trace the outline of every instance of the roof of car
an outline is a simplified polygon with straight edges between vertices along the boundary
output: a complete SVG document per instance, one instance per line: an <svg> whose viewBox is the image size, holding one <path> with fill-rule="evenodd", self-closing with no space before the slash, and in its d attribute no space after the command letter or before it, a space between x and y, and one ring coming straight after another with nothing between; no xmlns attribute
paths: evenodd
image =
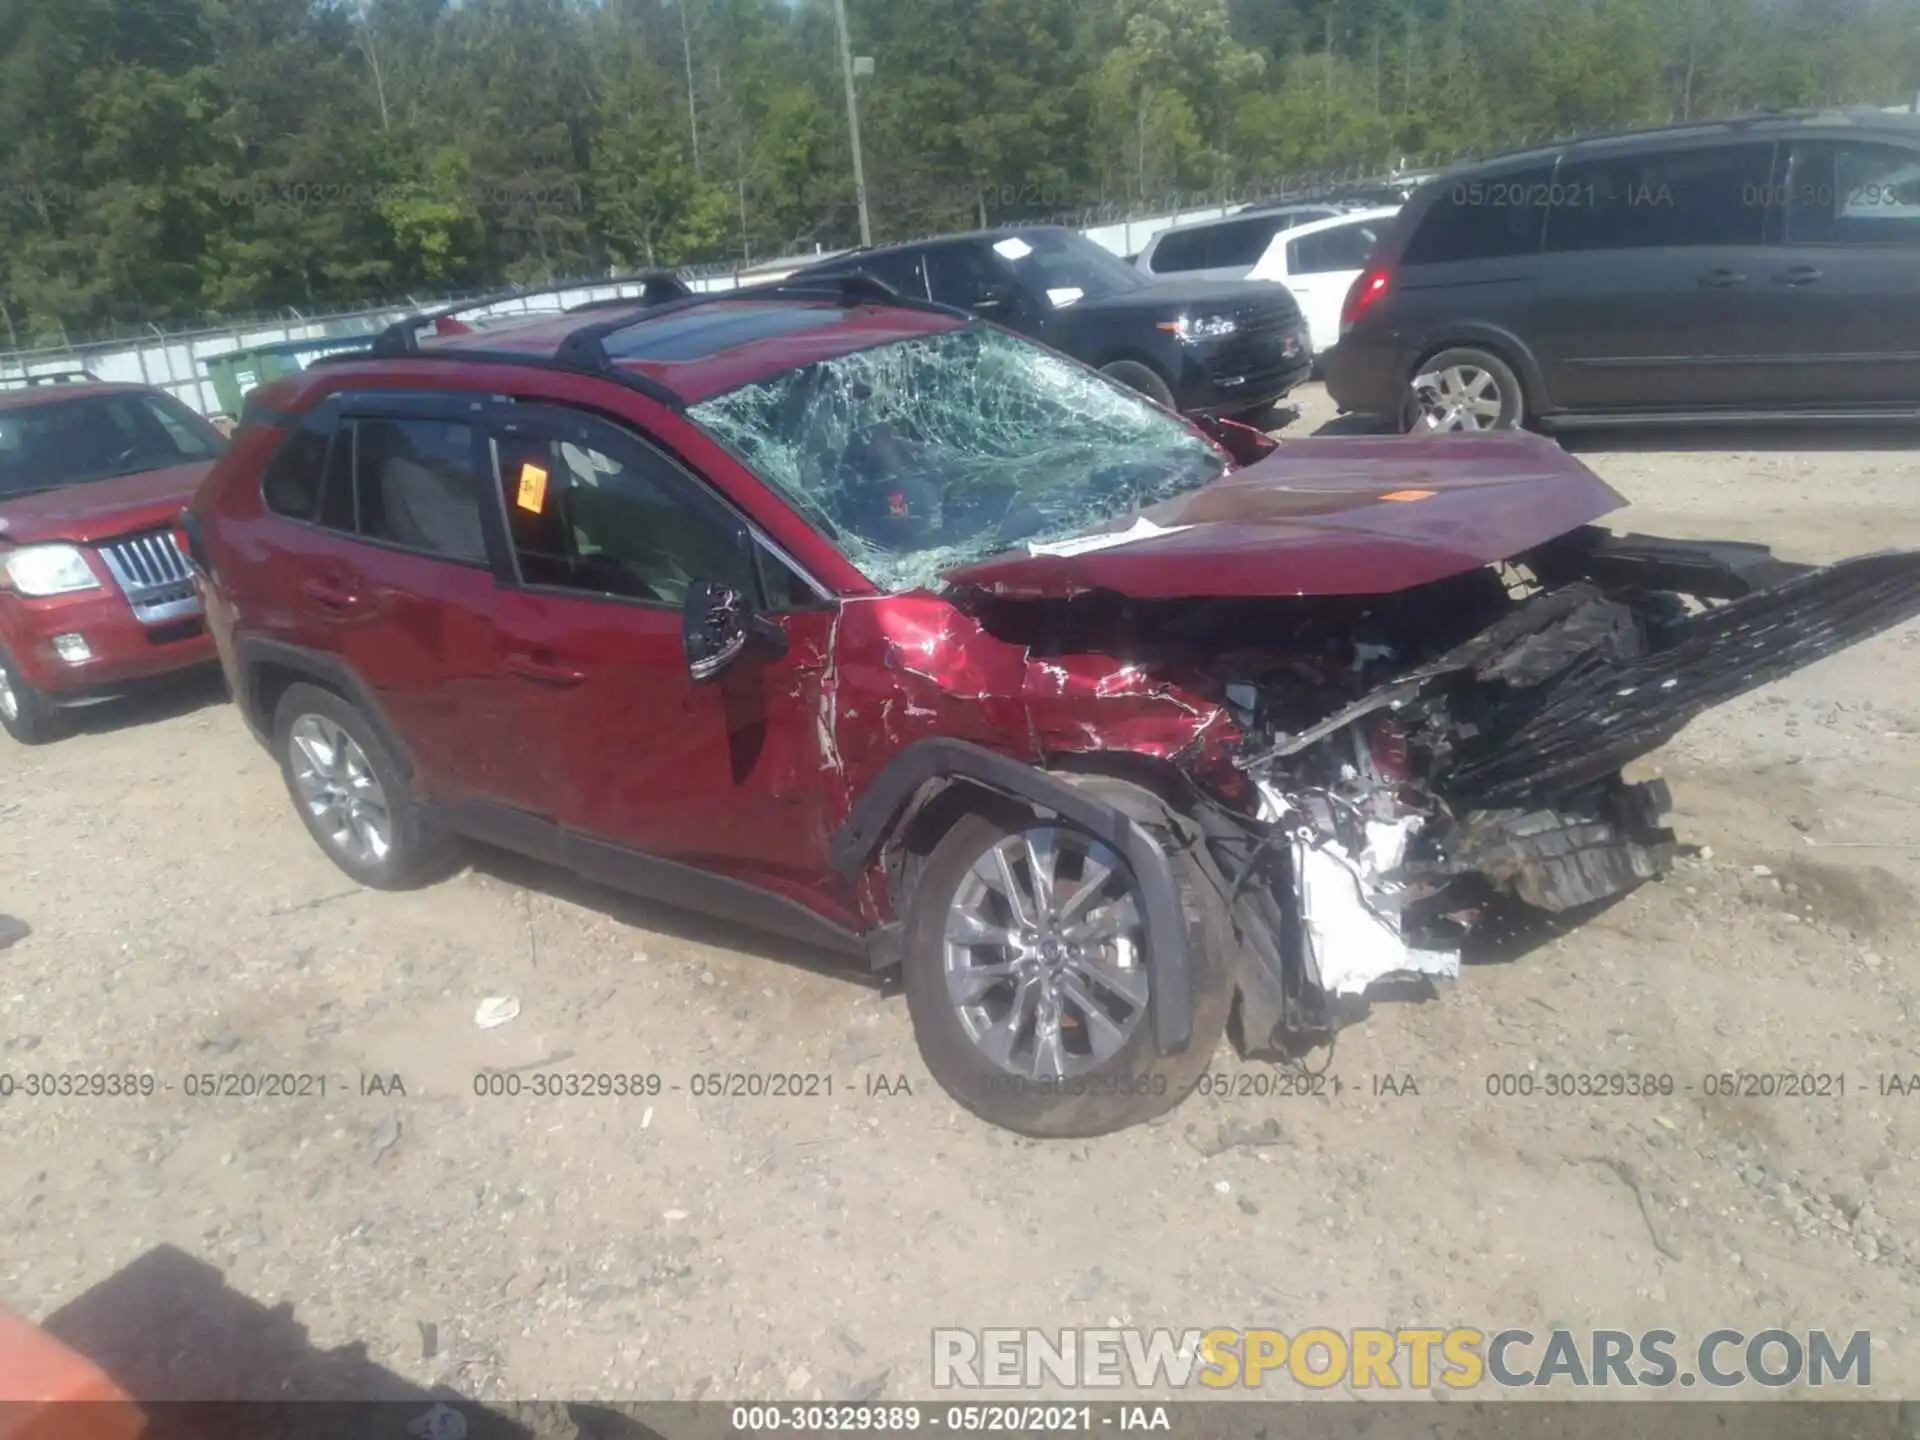
<svg viewBox="0 0 1920 1440"><path fill-rule="evenodd" d="M1861 129L1920 139L1920 115L1903 111L1886 111L1868 106L1817 110L1773 111L1617 131L1575 135L1500 152L1449 167L1435 178L1449 181L1464 173L1550 159L1569 152L1584 155L1604 154L1613 149L1629 150L1642 146L1790 132L1808 128Z"/></svg>
<svg viewBox="0 0 1920 1440"><path fill-rule="evenodd" d="M1338 211L1342 208L1336 201L1277 202L1246 207L1228 214L1205 219L1181 222L1156 232L1150 244L1169 234L1179 233L1226 224L1280 217L1292 213L1309 210L1318 211Z"/></svg>
<svg viewBox="0 0 1920 1440"><path fill-rule="evenodd" d="M854 247L800 268L792 274L796 279L828 270L845 268L846 262L855 262L863 257L924 248L930 245L996 239L1042 232L1081 233L1066 226L1051 224L1014 224L963 232L945 233L869 246Z"/></svg>
<svg viewBox="0 0 1920 1440"><path fill-rule="evenodd" d="M651 308L636 299L630 317L610 307L585 315L537 315L470 334L437 336L422 343L419 355L459 355L471 351L473 360L507 363L520 356L531 362L554 362L568 338L588 324L615 327L600 334L607 358L616 368L656 381L688 405L792 369L895 341L954 330L967 323L964 318L929 307L778 297L730 298L724 293ZM403 361L413 357L353 355L326 369Z"/></svg>
<svg viewBox="0 0 1920 1440"><path fill-rule="evenodd" d="M0 388L0 411L24 409L43 404L92 396L126 393L155 393L152 387L135 383L86 381L50 383Z"/></svg>
<svg viewBox="0 0 1920 1440"><path fill-rule="evenodd" d="M1300 238L1310 236L1348 224L1386 219L1396 216L1403 207L1398 204L1344 212L1334 216L1290 228L1275 239L1283 238L1289 243Z"/></svg>

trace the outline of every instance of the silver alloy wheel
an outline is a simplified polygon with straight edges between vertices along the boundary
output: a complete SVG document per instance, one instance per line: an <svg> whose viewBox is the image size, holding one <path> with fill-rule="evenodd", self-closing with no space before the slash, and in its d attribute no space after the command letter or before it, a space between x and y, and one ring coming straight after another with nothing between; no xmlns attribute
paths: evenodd
<svg viewBox="0 0 1920 1440"><path fill-rule="evenodd" d="M1498 425L1504 405L1499 382L1491 372L1468 363L1416 375L1411 382L1417 427L1429 431L1471 431L1492 429Z"/></svg>
<svg viewBox="0 0 1920 1440"><path fill-rule="evenodd" d="M1091 837L1061 826L1042 824L999 840L973 864L954 894L945 931L944 964L948 995L968 1037L1000 1070L1034 1080L1066 1079L1098 1068L1122 1050L1146 1012L1150 991L1144 962L1143 925L1130 874L1121 856Z"/></svg>
<svg viewBox="0 0 1920 1440"><path fill-rule="evenodd" d="M313 820L333 850L347 860L362 864L377 864L385 860L392 850L392 821L384 791L362 749L337 723L323 716L308 713L297 718L289 729L290 757L295 785Z"/></svg>
<svg viewBox="0 0 1920 1440"><path fill-rule="evenodd" d="M20 700L14 688L10 672L5 665L0 665L0 714L10 721L18 720L20 713Z"/></svg>

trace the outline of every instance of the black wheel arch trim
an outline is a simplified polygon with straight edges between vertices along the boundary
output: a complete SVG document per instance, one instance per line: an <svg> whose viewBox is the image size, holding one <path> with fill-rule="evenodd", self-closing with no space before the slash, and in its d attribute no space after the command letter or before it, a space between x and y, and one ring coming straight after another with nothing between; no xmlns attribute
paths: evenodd
<svg viewBox="0 0 1920 1440"><path fill-rule="evenodd" d="M829 844L828 859L835 870L851 879L872 862L910 804L931 783L965 781L1042 808L1084 829L1126 857L1139 885L1153 993L1151 1018L1156 1049L1167 1055L1185 1052L1192 1040L1194 1001L1185 912L1167 855L1137 819L1074 783L1004 755L964 741L936 736L910 744L892 759L856 801Z"/></svg>
<svg viewBox="0 0 1920 1440"><path fill-rule="evenodd" d="M250 727L264 739L269 739L273 716L262 712L258 699L259 670L268 665L283 667L341 695L361 713L401 769L403 778L410 782L415 774L412 756L373 694L347 665L335 655L286 642L256 637L245 637L236 646L236 660L241 682L237 699Z"/></svg>

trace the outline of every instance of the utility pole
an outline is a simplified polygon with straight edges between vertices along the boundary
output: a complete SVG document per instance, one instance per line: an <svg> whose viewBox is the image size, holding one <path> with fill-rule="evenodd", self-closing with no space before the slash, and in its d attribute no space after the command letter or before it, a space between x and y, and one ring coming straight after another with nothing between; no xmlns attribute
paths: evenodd
<svg viewBox="0 0 1920 1440"><path fill-rule="evenodd" d="M691 52L690 29L685 0L680 0L677 5L682 33L688 99L692 162L696 178L700 174L701 164L693 63Z"/></svg>
<svg viewBox="0 0 1920 1440"><path fill-rule="evenodd" d="M862 246L870 246L872 241L863 169L854 80L854 62L851 53L844 0L833 0L847 105L854 180Z"/></svg>

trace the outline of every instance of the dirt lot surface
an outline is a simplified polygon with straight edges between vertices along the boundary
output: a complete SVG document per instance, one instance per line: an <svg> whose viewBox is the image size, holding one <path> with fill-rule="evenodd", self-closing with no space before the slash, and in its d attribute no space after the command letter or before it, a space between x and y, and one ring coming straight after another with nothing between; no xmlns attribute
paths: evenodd
<svg viewBox="0 0 1920 1440"><path fill-rule="evenodd" d="M1688 1344L1720 1326L1874 1332L1874 1393L1920 1397L1920 1095L1882 1094L1883 1077L1920 1075L1920 627L1907 626L1700 720L1649 765L1672 779L1682 836L1711 849L1590 924L1508 963L1473 967L1434 1003L1384 1005L1342 1037L1330 1066L1343 1088L1314 1098L1196 1096L1161 1123L1092 1143L1032 1143L985 1128L947 1101L918 1062L903 1000L772 941L644 905L500 855L413 895L356 892L301 830L272 761L206 688L105 714L56 747L0 750L0 907L33 933L0 953L0 1073L153 1071L163 1089L153 1097L0 1100L0 1302L62 1325L120 1355L152 1396L363 1386L369 1373L499 1397L925 1397L933 1327L948 1325L1666 1327ZM1632 502L1624 528L1763 541L1811 561L1920 541L1920 437L1801 433L1636 435L1570 443ZM642 1099L475 1095L478 1069L538 1066L659 1076L681 1089ZM1675 1076L1666 1098L1492 1097L1488 1076L1591 1072ZM693 1077L739 1072L831 1076L831 1098L696 1098ZM189 1097L190 1076L324 1075L325 1097ZM1707 1095L1709 1074L1844 1076L1844 1096ZM519 999L517 1019L482 1031L475 1007L494 995ZM1316 388L1288 433L1311 432L1331 415ZM287 1325L305 1328L307 1362L277 1348ZM362 1093L374 1076L398 1075L406 1093ZM1220 1075L1272 1075L1220 1053Z"/></svg>

